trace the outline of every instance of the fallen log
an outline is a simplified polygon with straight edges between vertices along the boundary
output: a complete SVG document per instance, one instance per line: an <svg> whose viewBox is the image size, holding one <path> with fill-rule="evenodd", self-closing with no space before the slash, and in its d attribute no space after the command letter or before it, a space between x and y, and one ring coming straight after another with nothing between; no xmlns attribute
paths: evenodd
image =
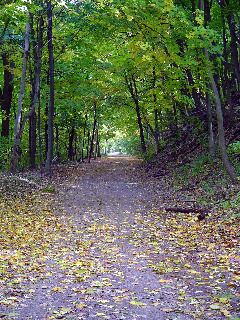
<svg viewBox="0 0 240 320"><path fill-rule="evenodd" d="M164 209L168 212L174 212L189 213L204 213L208 211L206 209L196 208L190 208L174 207L169 207Z"/></svg>
<svg viewBox="0 0 240 320"><path fill-rule="evenodd" d="M208 211L207 209L195 208L197 207L191 208L174 207L165 208L165 210L168 212L173 212L190 213L199 213L199 215L197 217L199 221L203 220L208 215Z"/></svg>

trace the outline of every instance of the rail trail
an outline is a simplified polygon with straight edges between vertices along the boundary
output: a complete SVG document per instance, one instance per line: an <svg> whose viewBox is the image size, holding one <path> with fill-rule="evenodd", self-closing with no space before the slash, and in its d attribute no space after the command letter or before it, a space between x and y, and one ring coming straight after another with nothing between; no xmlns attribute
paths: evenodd
<svg viewBox="0 0 240 320"><path fill-rule="evenodd" d="M27 273L27 261L23 262L22 276L19 270L18 277L19 281L6 286L1 292L0 317L4 319L33 319L37 320L58 319L107 319L146 320L237 319L237 304L238 258L235 247L224 245L224 241L215 236L211 220L200 222L196 220L196 214L166 212L165 207L187 199L186 195L174 192L166 177L158 178L150 178L141 166L141 161L133 157L114 156L94 161L89 164L73 164L69 166L59 166L54 173L52 184L57 192L53 195L57 200L58 206L51 206L49 221L43 232L51 234L45 250L28 259L30 267ZM34 259L35 269L32 265Z"/></svg>

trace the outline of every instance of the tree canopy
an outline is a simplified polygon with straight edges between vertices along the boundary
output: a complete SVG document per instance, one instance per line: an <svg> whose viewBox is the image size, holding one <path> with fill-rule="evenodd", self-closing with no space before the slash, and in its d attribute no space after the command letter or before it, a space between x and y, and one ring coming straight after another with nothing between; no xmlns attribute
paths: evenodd
<svg viewBox="0 0 240 320"><path fill-rule="evenodd" d="M187 142L190 149L201 146L213 154L218 145L225 166L233 182L237 183L237 176L228 158L227 149L239 155L239 115L240 81L239 52L240 43L239 2L235 0L181 0L152 0L34 1L3 1L0 5L0 23L1 71L0 75L1 131L1 166L9 166L11 157L11 171L27 165L33 168L46 162L49 171L52 161L91 159L110 149L128 153L137 153L148 157L166 150L172 158L184 152Z"/></svg>

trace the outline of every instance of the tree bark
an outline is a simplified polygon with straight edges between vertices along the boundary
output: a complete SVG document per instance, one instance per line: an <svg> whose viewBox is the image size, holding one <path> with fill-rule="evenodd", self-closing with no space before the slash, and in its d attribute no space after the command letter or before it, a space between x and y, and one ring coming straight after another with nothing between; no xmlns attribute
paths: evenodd
<svg viewBox="0 0 240 320"><path fill-rule="evenodd" d="M41 131L41 110L40 93L40 88L38 91L38 138L39 154L40 164L40 168L41 176L43 172L42 167L43 169L42 152L42 148Z"/></svg>
<svg viewBox="0 0 240 320"><path fill-rule="evenodd" d="M218 130L219 146L223 164L227 173L228 173L231 179L234 184L238 184L239 183L238 178L234 169L229 160L228 155L226 151L225 135L223 123L223 119L221 103L219 95L215 81L212 72L210 65L209 60L208 52L206 48L203 49L207 61L207 65L209 78L211 87L213 92L216 111L218 126Z"/></svg>
<svg viewBox="0 0 240 320"><path fill-rule="evenodd" d="M29 53L29 39L30 25L28 21L26 24L25 47L23 59L22 74L20 89L20 94L19 98L18 109L15 123L14 134L14 143L11 162L10 167L10 172L15 172L17 167L18 159L18 152L20 145L26 121L35 113L36 105L38 97L40 80L42 51L42 43L40 40L40 45L38 45L38 52L37 61L35 62L34 77L34 83L32 88L32 92L31 107L29 112L24 116L22 121L22 109L24 94L24 92L26 77L27 60ZM42 38L42 29L40 33L40 38ZM29 14L30 18L31 16L30 12ZM36 134L36 128L35 131Z"/></svg>
<svg viewBox="0 0 240 320"><path fill-rule="evenodd" d="M75 134L75 129L74 125L72 125L69 135L69 144L68 153L68 157L70 160L74 160L74 152L73 145Z"/></svg>
<svg viewBox="0 0 240 320"><path fill-rule="evenodd" d="M229 27L230 31L231 39L231 48L232 58L234 66L234 72L236 76L238 84L238 91L240 91L240 67L238 53L238 47L237 42L238 44L239 40L237 37L236 31L236 27L234 21L234 16L233 14L229 14L227 17Z"/></svg>
<svg viewBox="0 0 240 320"><path fill-rule="evenodd" d="M88 158L88 163L90 163L93 152L94 142L95 135L95 131L97 123L97 118L96 105L96 101L94 104L94 121L92 133L90 145L89 157Z"/></svg>
<svg viewBox="0 0 240 320"><path fill-rule="evenodd" d="M10 70L14 67L14 63L12 62L9 63L9 59L7 53L2 53L2 58L4 69L4 84L3 91L4 92L0 91L0 100L2 115L2 125L1 136L5 137L9 137L9 133L10 113L11 105L12 101L13 89L13 83L12 85L13 79L13 74Z"/></svg>
<svg viewBox="0 0 240 320"><path fill-rule="evenodd" d="M208 131L209 149L209 156L212 157L214 156L214 137L212 123L212 117L211 100L210 95L207 91L206 96L207 109L208 117Z"/></svg>
<svg viewBox="0 0 240 320"><path fill-rule="evenodd" d="M46 171L47 174L51 174L51 166L53 157L54 135L54 61L53 52L52 31L52 7L51 0L50 1L46 1L47 8L48 28L48 33L47 31L48 39L48 43L49 63L49 67L50 89L50 101L48 111L48 147L47 151L46 168L45 167Z"/></svg>
<svg viewBox="0 0 240 320"><path fill-rule="evenodd" d="M13 79L13 75L9 69L14 67L14 63L7 60L9 60L8 56L6 52L1 53L4 69L4 83L3 92L0 87L0 102L2 114L2 125L1 136L6 137L10 136L9 135L9 124L10 120L9 118L10 114L10 110L12 99L13 87L12 83ZM4 37L10 21L10 17L6 22L2 33L0 39L0 47L2 46Z"/></svg>
<svg viewBox="0 0 240 320"><path fill-rule="evenodd" d="M35 109L29 119L30 123L29 130L29 152L30 164L30 168L34 169L36 166L35 160L36 156L36 146L37 132L36 134L37 122L36 112ZM39 93L35 93L36 89L35 87L36 83L36 77L41 75L37 75L38 69L38 63L37 43L35 40L35 37L33 23L33 14L29 12L30 23L30 27L32 42L32 48L34 63L34 76L32 76L32 71L31 74L31 82L32 86L31 101L30 110L32 109L34 100L35 99L34 94L38 94ZM39 38L41 37L40 35L41 31L41 27L40 26L39 34Z"/></svg>
<svg viewBox="0 0 240 320"><path fill-rule="evenodd" d="M126 74L125 76L125 80L132 98L135 104L135 109L136 111L138 124L139 128L141 145L141 149L143 154L146 154L147 150L144 136L144 132L143 127L141 114L140 109L138 96L138 92L134 75L131 76L131 78L128 78Z"/></svg>
<svg viewBox="0 0 240 320"><path fill-rule="evenodd" d="M11 161L10 166L10 170L11 172L15 172L17 167L18 159L18 155L21 139L21 130L20 126L21 124L22 108L24 96L24 93L26 78L27 61L29 54L29 22L26 23L25 43L23 59L22 66L22 73L20 87L20 92L18 104L18 108L15 122L14 133L14 142Z"/></svg>

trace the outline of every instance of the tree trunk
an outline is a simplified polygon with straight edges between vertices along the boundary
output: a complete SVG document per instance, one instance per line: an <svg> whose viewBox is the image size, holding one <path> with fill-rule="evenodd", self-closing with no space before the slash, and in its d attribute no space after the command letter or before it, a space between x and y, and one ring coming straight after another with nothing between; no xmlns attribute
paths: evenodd
<svg viewBox="0 0 240 320"><path fill-rule="evenodd" d="M236 90L240 91L240 68L238 54L238 46L237 44L238 40L236 32L236 27L234 21L234 16L233 14L229 14L227 17L229 27L230 31L231 39L231 48L232 58L234 65L234 72L236 76L238 84L238 89Z"/></svg>
<svg viewBox="0 0 240 320"><path fill-rule="evenodd" d="M218 126L218 130L219 146L223 164L227 173L228 173L231 179L234 184L238 184L239 182L235 171L229 160L228 155L226 151L225 135L223 123L223 119L221 103L216 84L211 70L209 58L207 49L205 47L203 50L207 60L208 76L209 74L210 84L213 92L216 111Z"/></svg>
<svg viewBox="0 0 240 320"><path fill-rule="evenodd" d="M68 153L68 157L71 161L74 160L74 152L73 145L75 134L75 129L74 125L72 125L69 135L69 144Z"/></svg>
<svg viewBox="0 0 240 320"><path fill-rule="evenodd" d="M0 101L2 113L2 125L1 136L5 137L9 137L9 133L10 113L11 104L12 102L13 86L12 81L13 83L13 74L10 69L14 67L14 63L12 62L9 63L7 54L6 53L2 53L2 58L4 69L4 83L3 92L0 91Z"/></svg>
<svg viewBox="0 0 240 320"><path fill-rule="evenodd" d="M221 8L222 17L223 33L222 31L223 45L224 47L223 52L224 62L223 60L224 74L223 88L224 96L227 97L227 103L230 104L230 98L231 100L230 93L230 83L228 74L229 72L228 54L227 49L227 43L226 28L225 17L224 19L223 9Z"/></svg>
<svg viewBox="0 0 240 320"><path fill-rule="evenodd" d="M138 124L139 128L141 145L141 149L143 154L146 154L147 150L144 136L144 132L143 127L141 113L140 114L140 109L138 97L138 92L134 75L131 76L131 78L128 78L126 74L125 76L125 80L132 98L135 104L135 109L136 111Z"/></svg>
<svg viewBox="0 0 240 320"><path fill-rule="evenodd" d="M214 138L212 124L212 118L211 101L210 95L207 91L206 96L207 109L208 117L208 131L209 149L209 156L212 157L214 156Z"/></svg>
<svg viewBox="0 0 240 320"><path fill-rule="evenodd" d="M40 77L41 69L41 61L42 43L40 40L40 44L38 47L38 53L37 60L35 66L34 78L34 82L32 94L31 105L30 111L25 115L21 122L22 114L22 108L24 95L24 91L26 78L26 74L27 60L29 53L29 37L30 25L27 21L26 26L25 47L23 59L22 74L20 89L20 93L17 113L14 131L14 143L11 162L10 167L10 172L15 172L17 167L18 159L18 150L20 146L21 141L23 132L27 119L31 117L35 112L37 100L39 92ZM42 29L40 32L42 37ZM31 15L29 12L29 18ZM36 128L35 131L36 134Z"/></svg>
<svg viewBox="0 0 240 320"><path fill-rule="evenodd" d="M36 133L37 123L37 119L35 109L30 117L29 138L29 152L30 164L30 168L33 169L36 167L36 161L35 163L36 155L36 142L37 137Z"/></svg>
<svg viewBox="0 0 240 320"><path fill-rule="evenodd" d="M85 115L84 129L83 133L82 146L82 153L81 151L82 162L84 162L84 151L86 143L86 135L87 119L87 115Z"/></svg>
<svg viewBox="0 0 240 320"><path fill-rule="evenodd" d="M17 167L18 159L18 155L21 139L21 130L20 126L21 124L22 108L24 96L24 91L25 87L26 77L27 61L29 53L29 22L26 23L25 43L23 59L22 66L22 73L20 87L20 93L19 97L18 108L15 122L14 133L14 142L11 161L10 166L10 170L11 172L15 172Z"/></svg>
<svg viewBox="0 0 240 320"><path fill-rule="evenodd" d="M42 176L43 161L42 160L42 148L41 131L41 110L40 93L40 89L39 87L38 94L38 138L39 152L40 166L40 170Z"/></svg>
<svg viewBox="0 0 240 320"><path fill-rule="evenodd" d="M35 88L36 85L39 85L38 80L37 82L36 77L40 77L41 68L39 66L39 57L41 56L42 44L42 33L43 21L41 15L40 16L39 20L38 43L35 39L34 26L33 13L29 12L30 27L32 44L32 48L34 63L34 76L32 76L32 71L31 73L31 78L30 76L32 88L31 99L30 111L33 107L34 109L29 119L30 120L29 133L29 152L30 164L30 168L34 169L36 166L36 154L37 134L36 130L37 126L37 119L35 110L37 108L33 105L35 100L35 106L36 104L36 99L35 95L38 96L38 88ZM37 50L37 45L38 47L38 53Z"/></svg>
<svg viewBox="0 0 240 320"><path fill-rule="evenodd" d="M49 63L49 67L50 89L50 100L48 112L48 147L47 151L46 168L46 172L47 174L51 174L51 167L53 156L54 134L54 60L53 53L52 32L52 7L51 0L50 1L46 1L47 8L48 26L48 33L47 31L48 39L48 43Z"/></svg>
<svg viewBox="0 0 240 320"><path fill-rule="evenodd" d="M138 101L139 100L135 100L135 106L137 117L140 134L141 146L142 153L145 154L146 152L147 151L145 142L144 133L142 122L141 114L140 113L140 109Z"/></svg>
<svg viewBox="0 0 240 320"><path fill-rule="evenodd" d="M152 131L153 136L155 140L156 146L156 150L157 154L159 154L161 150L160 142L160 138L158 118L157 98L155 91L153 95L154 109L154 125L155 123L154 134ZM156 69L154 65L152 75L153 73L153 78L152 89L155 89L156 87L157 76L156 75Z"/></svg>
<svg viewBox="0 0 240 320"><path fill-rule="evenodd" d="M59 127L57 123L56 123L55 127L56 131L56 155L57 163L59 162L60 158L59 142Z"/></svg>
<svg viewBox="0 0 240 320"><path fill-rule="evenodd" d="M95 131L97 123L97 118L96 105L96 101L94 104L94 122L93 127L91 140L90 144L90 148L88 160L88 163L90 163L93 152L94 145Z"/></svg>

